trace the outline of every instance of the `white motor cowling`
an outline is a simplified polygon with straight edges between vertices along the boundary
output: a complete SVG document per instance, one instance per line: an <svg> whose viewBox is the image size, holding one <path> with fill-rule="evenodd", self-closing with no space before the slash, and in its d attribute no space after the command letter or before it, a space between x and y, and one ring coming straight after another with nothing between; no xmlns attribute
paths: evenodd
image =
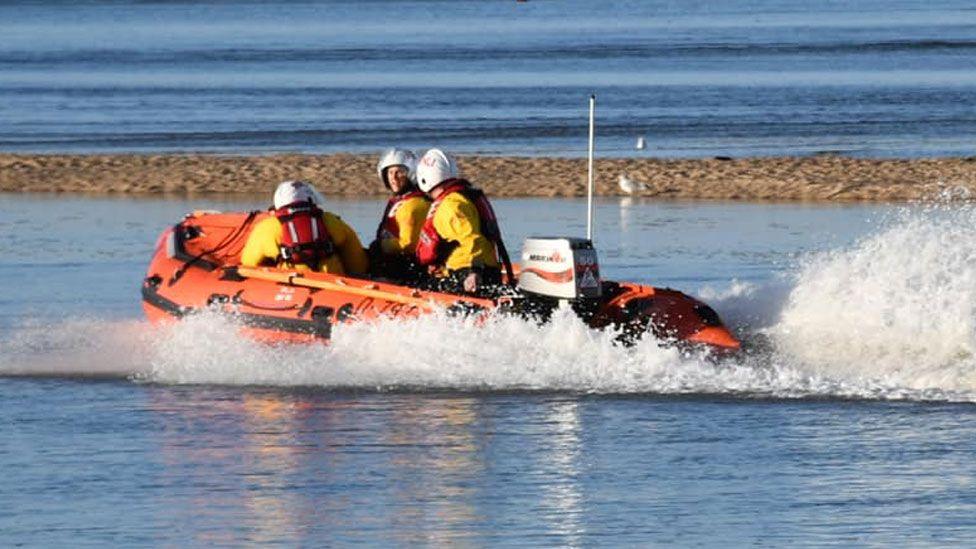
<svg viewBox="0 0 976 549"><path fill-rule="evenodd" d="M526 292L565 299L594 298L601 296L601 285L597 253L591 242L586 239L566 237L532 237L526 239L523 244L521 268L518 278L518 288Z"/></svg>

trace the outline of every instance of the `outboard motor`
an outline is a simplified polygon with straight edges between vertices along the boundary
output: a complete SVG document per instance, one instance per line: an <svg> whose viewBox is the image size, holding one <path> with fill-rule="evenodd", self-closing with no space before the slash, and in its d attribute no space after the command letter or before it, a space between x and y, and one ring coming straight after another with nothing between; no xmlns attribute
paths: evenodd
<svg viewBox="0 0 976 549"><path fill-rule="evenodd" d="M597 253L590 240L570 237L532 237L526 239L523 245L521 269L518 278L518 288L526 293L566 300L593 299L601 297L601 284Z"/></svg>

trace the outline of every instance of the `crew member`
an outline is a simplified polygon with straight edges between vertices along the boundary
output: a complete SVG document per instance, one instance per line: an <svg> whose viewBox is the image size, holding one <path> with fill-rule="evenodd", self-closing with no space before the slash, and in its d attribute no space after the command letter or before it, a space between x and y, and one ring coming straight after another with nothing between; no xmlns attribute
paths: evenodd
<svg viewBox="0 0 976 549"><path fill-rule="evenodd" d="M417 277L417 267L415 259L415 253L421 229L424 223L430 204L428 197L416 187L415 180L416 157L410 150L393 148L384 152L377 163L377 173L384 186L393 193L386 206L376 232L376 238L370 246L370 266L373 275L404 281L414 281Z"/></svg>
<svg viewBox="0 0 976 549"><path fill-rule="evenodd" d="M433 276L440 290L473 294L489 294L502 283L500 265L505 265L509 282L513 281L511 267L494 212L484 193L460 177L455 159L438 149L431 149L418 161L417 172L418 187L429 195L432 202L422 229L416 251L417 260Z"/></svg>
<svg viewBox="0 0 976 549"><path fill-rule="evenodd" d="M280 184L275 191L273 214L257 223L250 234L241 254L241 265L248 266L268 265L291 269L320 271L334 274L360 276L368 271L368 259L354 230L334 214L321 209L323 202L321 195L306 181L287 181Z"/></svg>

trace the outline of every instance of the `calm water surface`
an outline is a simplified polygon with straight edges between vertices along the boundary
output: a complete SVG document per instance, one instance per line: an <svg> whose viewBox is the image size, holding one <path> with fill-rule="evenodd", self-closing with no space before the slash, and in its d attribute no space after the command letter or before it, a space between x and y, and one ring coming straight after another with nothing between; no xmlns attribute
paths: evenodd
<svg viewBox="0 0 976 549"><path fill-rule="evenodd" d="M606 276L674 286L706 298L753 349L724 364L659 348L653 341L625 350L563 318L544 328L511 320L471 329L444 319L348 328L328 347L268 348L240 339L226 320L203 317L169 329L148 327L142 322L137 290L155 235L195 206L240 209L263 206L259 199L109 199L0 195L0 233L19 236L0 240L0 468L0 540L6 545L124 544L451 545L581 546L586 545L966 545L976 533L976 499L973 495L976 383L972 336L976 212L966 206L826 206L598 201L596 238ZM511 248L531 233L583 233L583 200L503 200L497 204ZM378 201L332 201L332 207L366 235L382 207Z"/></svg>
<svg viewBox="0 0 976 549"><path fill-rule="evenodd" d="M969 1L869 0L811 3L798 0L739 0L709 3L631 0L498 2L471 0L253 2L247 1L155 2L94 0L85 2L0 2L0 150L46 152L136 151L299 152L375 151L394 142L415 148L437 145L464 152L581 156L586 154L586 97L599 95L598 153L607 156L801 155L828 152L865 156L971 155L976 147L976 11ZM633 149L638 135L647 136L648 150Z"/></svg>
<svg viewBox="0 0 976 549"><path fill-rule="evenodd" d="M143 386L120 382L105 383L7 379L0 381L6 430L3 536L6 542L57 545L76 542L205 544L276 543L289 544L490 544L552 546L657 544L686 545L877 544L965 544L972 538L974 501L969 485L974 474L972 406L910 403L739 401L716 398L614 397L500 394L336 394L320 390Z"/></svg>

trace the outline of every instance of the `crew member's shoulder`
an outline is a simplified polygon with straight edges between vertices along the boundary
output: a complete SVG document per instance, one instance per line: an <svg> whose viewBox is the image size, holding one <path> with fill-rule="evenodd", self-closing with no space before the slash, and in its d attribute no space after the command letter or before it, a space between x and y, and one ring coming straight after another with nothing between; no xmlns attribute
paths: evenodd
<svg viewBox="0 0 976 549"><path fill-rule="evenodd" d="M271 215L261 219L254 225L253 232L276 230L281 227L281 223L275 215Z"/></svg>
<svg viewBox="0 0 976 549"><path fill-rule="evenodd" d="M326 229L331 230L334 228L339 229L337 228L345 229L349 228L348 224L344 222L340 216L331 212L325 211L323 213L323 221L326 225Z"/></svg>
<svg viewBox="0 0 976 549"><path fill-rule="evenodd" d="M416 197L411 197L405 200L398 205L397 214L400 215L404 215L404 213L423 212L425 213L431 206L431 202L424 196L414 196Z"/></svg>
<svg viewBox="0 0 976 549"><path fill-rule="evenodd" d="M444 202L459 204L474 204L463 192L454 192L444 197Z"/></svg>
<svg viewBox="0 0 976 549"><path fill-rule="evenodd" d="M406 205L419 206L428 206L431 202L429 198L425 195L418 195L407 198L403 203Z"/></svg>

